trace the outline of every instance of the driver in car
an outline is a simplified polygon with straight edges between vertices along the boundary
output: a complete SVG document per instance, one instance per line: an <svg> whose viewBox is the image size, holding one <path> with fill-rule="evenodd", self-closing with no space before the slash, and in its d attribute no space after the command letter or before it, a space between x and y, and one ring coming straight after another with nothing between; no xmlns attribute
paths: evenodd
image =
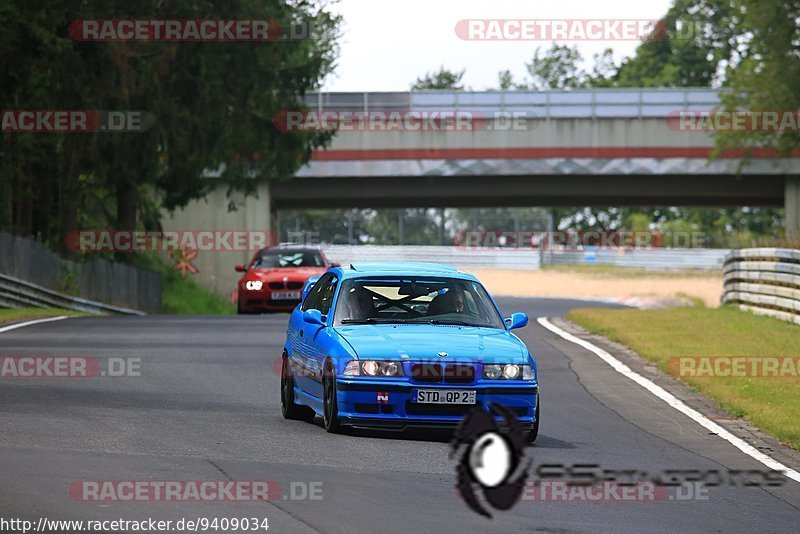
<svg viewBox="0 0 800 534"><path fill-rule="evenodd" d="M449 288L446 292L438 296L432 300L426 315L439 315L453 313L457 313L461 314L466 313L465 299L463 292L460 288Z"/></svg>
<svg viewBox="0 0 800 534"><path fill-rule="evenodd" d="M371 317L374 311L374 306L372 297L369 291L363 287L358 285L353 287L348 295L346 301L348 311L347 315L347 319L356 320L362 320Z"/></svg>

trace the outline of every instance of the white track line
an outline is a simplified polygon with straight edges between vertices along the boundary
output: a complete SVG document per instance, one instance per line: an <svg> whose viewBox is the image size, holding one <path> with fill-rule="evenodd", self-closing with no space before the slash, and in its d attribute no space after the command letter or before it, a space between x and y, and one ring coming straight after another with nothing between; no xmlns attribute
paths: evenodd
<svg viewBox="0 0 800 534"><path fill-rule="evenodd" d="M41 323L55 321L69 318L66 316L56 316L58 317L53 317L28 321L26 322L13 324L5 327L0 327L0 333L27 326Z"/></svg>
<svg viewBox="0 0 800 534"><path fill-rule="evenodd" d="M670 393L650 380L633 371L626 365L606 351L555 326L545 317L540 317L536 319L540 325L559 336L588 350L596 355L625 377L629 378L672 407L695 421L713 433L724 439L743 452L771 469L782 471L790 479L800 482L800 473L786 466L769 456L761 452L740 438L734 435L696 410L690 407Z"/></svg>

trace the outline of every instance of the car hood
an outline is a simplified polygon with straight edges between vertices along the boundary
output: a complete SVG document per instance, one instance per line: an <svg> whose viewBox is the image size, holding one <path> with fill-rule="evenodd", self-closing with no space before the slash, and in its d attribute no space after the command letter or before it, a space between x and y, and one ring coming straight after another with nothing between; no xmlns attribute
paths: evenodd
<svg viewBox="0 0 800 534"><path fill-rule="evenodd" d="M488 362L497 361L515 361L524 362L527 358L528 351L523 343L515 336L508 331L490 328L418 324L420 325L353 325L336 327L336 331L351 345L360 359L421 360L439 359L438 352L447 352L446 361L461 360L472 360Z"/></svg>
<svg viewBox="0 0 800 534"><path fill-rule="evenodd" d="M294 267L292 268L253 269L248 271L244 278L247 280L259 280L263 281L280 280L287 277L289 280L304 281L310 277L324 273L325 268L309 267Z"/></svg>

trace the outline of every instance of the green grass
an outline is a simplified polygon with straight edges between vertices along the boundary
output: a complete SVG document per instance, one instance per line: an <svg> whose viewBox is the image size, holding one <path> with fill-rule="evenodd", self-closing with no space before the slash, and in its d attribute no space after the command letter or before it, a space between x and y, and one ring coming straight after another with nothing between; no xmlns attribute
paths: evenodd
<svg viewBox="0 0 800 534"><path fill-rule="evenodd" d="M30 320L42 318L53 317L64 315L69 316L78 316L87 314L64 309L54 308L24 308L22 309L0 309L0 324L14 322Z"/></svg>
<svg viewBox="0 0 800 534"><path fill-rule="evenodd" d="M756 358L771 357L800 357L800 327L786 322L741 311L733 307L709 308L695 306L652 310L575 309L568 314L569 319L589 330L625 345L647 359L657 363L660 369L669 373L714 400L724 409L735 416L744 417L760 428L796 449L800 449L800 379L796 376L760 377L679 377L676 362L668 366L669 359L683 357L743 356Z"/></svg>
<svg viewBox="0 0 800 534"><path fill-rule="evenodd" d="M222 315L235 313L235 305L231 304L227 298L203 287L190 275L184 276L178 271L172 267L174 262L166 258L151 254L140 254L133 257L135 266L160 272L162 279L162 314L201 315L207 314Z"/></svg>
<svg viewBox="0 0 800 534"><path fill-rule="evenodd" d="M631 267L597 264L584 264L582 265L542 265L542 269L547 271L582 274L604 278L612 277L615 278L646 278L650 277L669 278L714 278L722 276L719 270L690 269L658 270L651 270Z"/></svg>
<svg viewBox="0 0 800 534"><path fill-rule="evenodd" d="M162 269L162 312L168 314L231 314L235 311L234 306L225 298L200 286L196 281L188 277L184 277L177 271L170 269Z"/></svg>

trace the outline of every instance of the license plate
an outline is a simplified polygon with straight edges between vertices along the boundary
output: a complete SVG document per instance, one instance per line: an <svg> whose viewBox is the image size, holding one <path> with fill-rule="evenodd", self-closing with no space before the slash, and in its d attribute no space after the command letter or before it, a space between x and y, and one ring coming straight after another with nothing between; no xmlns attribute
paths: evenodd
<svg viewBox="0 0 800 534"><path fill-rule="evenodd" d="M276 291L271 293L271 300L299 300L301 297L301 291Z"/></svg>
<svg viewBox="0 0 800 534"><path fill-rule="evenodd" d="M431 390L421 389L416 391L416 402L428 404L476 404L476 390Z"/></svg>

